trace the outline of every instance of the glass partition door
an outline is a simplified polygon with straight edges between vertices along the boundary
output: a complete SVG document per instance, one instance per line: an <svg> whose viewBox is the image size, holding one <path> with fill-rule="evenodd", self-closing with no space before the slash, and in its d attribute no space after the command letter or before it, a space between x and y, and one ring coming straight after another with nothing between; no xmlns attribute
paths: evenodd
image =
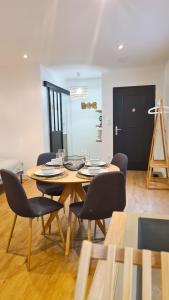
<svg viewBox="0 0 169 300"><path fill-rule="evenodd" d="M68 100L68 96L71 95L69 91L52 84L46 81L45 80L43 85L47 87L48 101L49 124L50 152L55 152L59 149L65 149L65 150L67 154L67 109L68 101L66 101L66 99Z"/></svg>

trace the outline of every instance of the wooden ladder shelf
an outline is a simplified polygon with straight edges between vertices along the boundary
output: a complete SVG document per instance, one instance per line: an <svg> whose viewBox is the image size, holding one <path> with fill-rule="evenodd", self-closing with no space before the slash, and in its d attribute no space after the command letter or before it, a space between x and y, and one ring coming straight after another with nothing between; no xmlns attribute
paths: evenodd
<svg viewBox="0 0 169 300"><path fill-rule="evenodd" d="M169 162L168 149L167 134L165 126L164 117L164 113L163 102L161 99L159 107L157 108L157 112L155 117L153 134L151 147L149 161L147 173L147 188L150 189L169 189ZM157 142L158 134L158 129L160 130L159 132L161 135L162 143L163 159L159 160L155 160L155 146ZM153 172L154 168L158 169L162 169L165 171L166 177L153 177Z"/></svg>

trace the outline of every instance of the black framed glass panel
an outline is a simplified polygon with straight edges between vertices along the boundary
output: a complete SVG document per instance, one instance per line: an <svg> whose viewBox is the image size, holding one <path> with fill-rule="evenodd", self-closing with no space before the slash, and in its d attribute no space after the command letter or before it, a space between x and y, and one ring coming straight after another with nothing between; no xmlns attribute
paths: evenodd
<svg viewBox="0 0 169 300"><path fill-rule="evenodd" d="M55 152L59 149L63 149L63 148L67 151L66 147L67 143L65 143L65 138L63 130L63 119L62 102L62 98L63 94L64 96L66 95L70 96L70 92L49 82L45 81L44 80L43 85L47 87L48 103L49 123L50 146L50 152Z"/></svg>

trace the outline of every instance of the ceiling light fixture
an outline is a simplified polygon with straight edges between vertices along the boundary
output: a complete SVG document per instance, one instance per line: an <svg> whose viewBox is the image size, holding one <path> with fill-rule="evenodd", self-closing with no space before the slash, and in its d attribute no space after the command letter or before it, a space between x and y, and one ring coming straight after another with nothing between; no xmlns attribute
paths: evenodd
<svg viewBox="0 0 169 300"><path fill-rule="evenodd" d="M118 47L118 49L119 51L123 49L124 47L123 43L122 45L121 43Z"/></svg>
<svg viewBox="0 0 169 300"><path fill-rule="evenodd" d="M70 96L73 98L79 98L84 99L88 97L88 88L83 86L84 87L80 86L74 86L76 87L71 87L70 90Z"/></svg>
<svg viewBox="0 0 169 300"><path fill-rule="evenodd" d="M71 98L80 99L86 99L88 96L88 87L84 86L80 86L80 85L78 86L72 86L70 89L70 94ZM76 74L78 81L80 78L80 74L78 71Z"/></svg>
<svg viewBox="0 0 169 300"><path fill-rule="evenodd" d="M24 54L23 57L23 59L28 59L28 55L26 54Z"/></svg>

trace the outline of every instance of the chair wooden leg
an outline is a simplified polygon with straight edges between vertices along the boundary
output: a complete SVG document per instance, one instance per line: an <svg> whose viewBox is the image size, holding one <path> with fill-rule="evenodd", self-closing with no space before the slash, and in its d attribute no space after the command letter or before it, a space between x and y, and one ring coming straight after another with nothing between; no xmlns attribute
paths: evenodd
<svg viewBox="0 0 169 300"><path fill-rule="evenodd" d="M74 234L74 233L76 225L77 218L78 217L74 216L74 219L72 227L71 238L71 243L72 245Z"/></svg>
<svg viewBox="0 0 169 300"><path fill-rule="evenodd" d="M31 252L32 238L32 220L33 219L29 218L29 226L28 241L28 246L27 261L27 270L30 271L30 264Z"/></svg>
<svg viewBox="0 0 169 300"><path fill-rule="evenodd" d="M96 223L104 235L105 237L106 234L104 226L100 220L96 220Z"/></svg>
<svg viewBox="0 0 169 300"><path fill-rule="evenodd" d="M97 224L95 220L94 234L94 240L96 237L96 232Z"/></svg>
<svg viewBox="0 0 169 300"><path fill-rule="evenodd" d="M106 230L105 221L103 218L102 223L103 221L102 227L103 225L102 230L103 233L105 237L106 235ZM96 238L96 230L98 223L97 225L97 221L95 221L94 234L94 238Z"/></svg>
<svg viewBox="0 0 169 300"><path fill-rule="evenodd" d="M72 223L71 225L72 214L70 210L69 212L68 223L67 233L66 240L65 255L68 255L69 254L70 246L71 231L71 227Z"/></svg>
<svg viewBox="0 0 169 300"><path fill-rule="evenodd" d="M49 234L51 234L51 223L49 226ZM51 200L53 200L53 196L51 196Z"/></svg>
<svg viewBox="0 0 169 300"><path fill-rule="evenodd" d="M15 214L14 217L11 230L10 233L7 246L6 251L7 253L8 251L12 237L15 225L16 224L17 214Z"/></svg>
<svg viewBox="0 0 169 300"><path fill-rule="evenodd" d="M41 217L42 225L43 234L45 237L45 232L44 219L42 215Z"/></svg>
<svg viewBox="0 0 169 300"><path fill-rule="evenodd" d="M101 220L103 221L104 233L105 231L104 236L106 236L106 230L105 219Z"/></svg>
<svg viewBox="0 0 169 300"><path fill-rule="evenodd" d="M51 223L49 226L49 234L51 234ZM53 196L51 196L51 200L53 200Z"/></svg>
<svg viewBox="0 0 169 300"><path fill-rule="evenodd" d="M88 220L88 241L92 240L91 239L91 222L92 221Z"/></svg>
<svg viewBox="0 0 169 300"><path fill-rule="evenodd" d="M64 248L65 248L65 240L61 226L60 221L58 214L57 212L56 214L56 218L59 231L60 235Z"/></svg>
<svg viewBox="0 0 169 300"><path fill-rule="evenodd" d="M23 181L23 177L21 173L20 175L20 182L22 185Z"/></svg>

